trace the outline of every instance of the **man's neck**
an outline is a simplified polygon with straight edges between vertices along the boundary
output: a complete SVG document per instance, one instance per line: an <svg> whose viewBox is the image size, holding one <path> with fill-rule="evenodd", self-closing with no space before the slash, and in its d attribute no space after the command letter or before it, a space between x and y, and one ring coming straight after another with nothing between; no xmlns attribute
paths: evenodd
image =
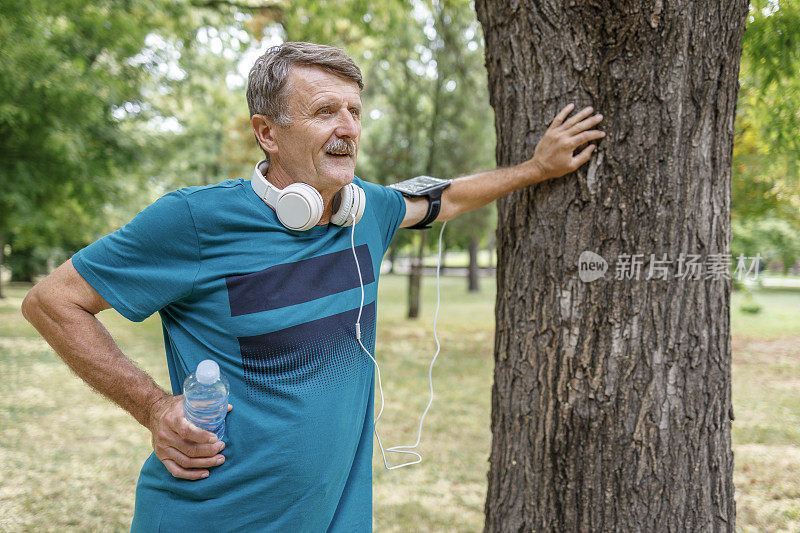
<svg viewBox="0 0 800 533"><path fill-rule="evenodd" d="M271 160L268 165L265 177L271 184L279 189L283 189L290 185L301 181L290 176L277 161L273 164ZM323 225L328 224L332 215L332 208L333 198L338 191L321 191L315 187L322 197L324 209L320 221L317 225Z"/></svg>

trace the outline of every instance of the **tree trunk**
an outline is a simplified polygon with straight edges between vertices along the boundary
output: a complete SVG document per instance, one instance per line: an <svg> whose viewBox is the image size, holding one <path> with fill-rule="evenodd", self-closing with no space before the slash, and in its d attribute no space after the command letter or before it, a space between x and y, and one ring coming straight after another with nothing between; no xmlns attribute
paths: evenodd
<svg viewBox="0 0 800 533"><path fill-rule="evenodd" d="M489 260L488 265L490 273L495 266L495 252L494 254L495 246L495 236L496 228L492 228L487 234L487 249Z"/></svg>
<svg viewBox="0 0 800 533"><path fill-rule="evenodd" d="M428 130L428 155L425 170L425 175L433 175L435 166L438 129L440 125L441 97L445 74L438 68L434 86L433 105L433 111ZM415 318L419 317L420 301L420 288L422 272L422 261L426 239L427 230L419 230L422 236L418 253L418 262L413 264L409 276L408 303L408 318ZM437 14L441 17L441 11Z"/></svg>
<svg viewBox="0 0 800 533"><path fill-rule="evenodd" d="M478 260L479 240L474 236L470 238L468 249L469 253L468 280L468 292L480 292L479 277L479 267Z"/></svg>
<svg viewBox="0 0 800 533"><path fill-rule="evenodd" d="M419 230L419 245L417 253L413 259L409 275L408 310L408 319L418 318L421 306L421 288L422 270L425 246L427 230Z"/></svg>
<svg viewBox="0 0 800 533"><path fill-rule="evenodd" d="M590 104L605 116L599 127L607 133L589 163L573 174L516 192L498 201L498 256L494 387L492 391L492 441L485 531L734 531L735 513L731 429L730 276L679 277L679 254L699 254L702 267L713 254L729 254L731 162L739 60L748 4L743 0L713 3L708 0L642 3L530 1L507 3L476 0L476 9L484 31L491 101L496 117L498 166L514 165L528 159L555 114L571 101L579 111ZM606 259L609 271L593 282L580 280L577 261L583 251L592 251ZM625 259L619 254L645 254L639 279L618 275ZM651 253L658 261L667 255L669 280L650 277Z"/></svg>
<svg viewBox="0 0 800 533"><path fill-rule="evenodd" d="M395 272L395 263L397 256L396 247L390 247L388 253L390 266L388 274L394 274Z"/></svg>

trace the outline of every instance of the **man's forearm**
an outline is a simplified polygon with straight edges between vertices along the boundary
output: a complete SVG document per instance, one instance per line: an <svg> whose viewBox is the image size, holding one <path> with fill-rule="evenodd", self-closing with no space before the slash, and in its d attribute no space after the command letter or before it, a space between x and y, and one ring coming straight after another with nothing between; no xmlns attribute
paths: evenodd
<svg viewBox="0 0 800 533"><path fill-rule="evenodd" d="M28 296L23 306L23 314L71 369L88 384L130 413L139 423L150 429L152 407L160 400L168 396L152 379L149 375L135 366L122 352L106 329L93 314L77 306L43 302L35 293Z"/></svg>
<svg viewBox="0 0 800 533"><path fill-rule="evenodd" d="M449 187L442 193L442 205L440 214L436 220L443 221L450 220L463 213L477 209L515 190L543 181L545 177L534 160L530 160L511 167L490 170L455 179Z"/></svg>

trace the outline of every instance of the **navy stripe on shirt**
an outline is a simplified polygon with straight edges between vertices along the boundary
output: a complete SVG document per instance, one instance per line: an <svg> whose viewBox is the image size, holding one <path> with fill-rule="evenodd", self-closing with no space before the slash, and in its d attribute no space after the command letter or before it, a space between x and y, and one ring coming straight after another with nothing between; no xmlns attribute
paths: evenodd
<svg viewBox="0 0 800 533"><path fill-rule="evenodd" d="M226 277L231 312L231 316L238 316L291 306L360 287L358 274L351 248L344 250L289 263L279 264L257 272L241 275ZM366 243L355 247L365 286L374 281L371 255Z"/></svg>
<svg viewBox="0 0 800 533"><path fill-rule="evenodd" d="M318 393L319 386L326 386L344 379L351 379L356 369L372 365L371 360L363 353L356 339L354 326L358 313L357 308L266 334L238 338L248 395L259 397L267 397L282 391L302 391L308 394ZM375 301L364 305L360 322L362 327L362 341L370 350L374 342L375 312Z"/></svg>

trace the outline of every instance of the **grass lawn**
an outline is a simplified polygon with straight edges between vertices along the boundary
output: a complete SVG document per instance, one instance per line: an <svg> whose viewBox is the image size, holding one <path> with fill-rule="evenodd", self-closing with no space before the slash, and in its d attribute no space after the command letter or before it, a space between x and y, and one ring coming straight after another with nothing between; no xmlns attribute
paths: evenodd
<svg viewBox="0 0 800 533"><path fill-rule="evenodd" d="M151 451L148 431L136 423L129 415L95 393L74 376L22 318L18 309L28 286L12 284L0 304L0 462L4 467L0 482L0 531L128 531L133 510L134 489L141 464ZM376 442L374 460L374 526L380 532L436 531L482 531L490 439L490 397L493 361L494 280L481 279L483 293L467 295L463 278L444 278L438 330L443 349L434 369L435 402L424 423L421 448L423 464L386 472ZM754 296L763 309L757 316L740 312L741 294L733 294L732 321L735 479L739 531L799 531L800 523L800 292L763 291ZM435 348L430 331L435 302L432 279L428 277L421 321L405 320L405 277L385 276L381 282L377 347L387 405L378 427L385 446L415 443L418 417L428 400L427 366ZM140 324L132 324L111 310L99 316L129 357L150 373L167 390L169 381L164 360L160 321L157 315ZM389 461L394 465L410 456L390 454Z"/></svg>

